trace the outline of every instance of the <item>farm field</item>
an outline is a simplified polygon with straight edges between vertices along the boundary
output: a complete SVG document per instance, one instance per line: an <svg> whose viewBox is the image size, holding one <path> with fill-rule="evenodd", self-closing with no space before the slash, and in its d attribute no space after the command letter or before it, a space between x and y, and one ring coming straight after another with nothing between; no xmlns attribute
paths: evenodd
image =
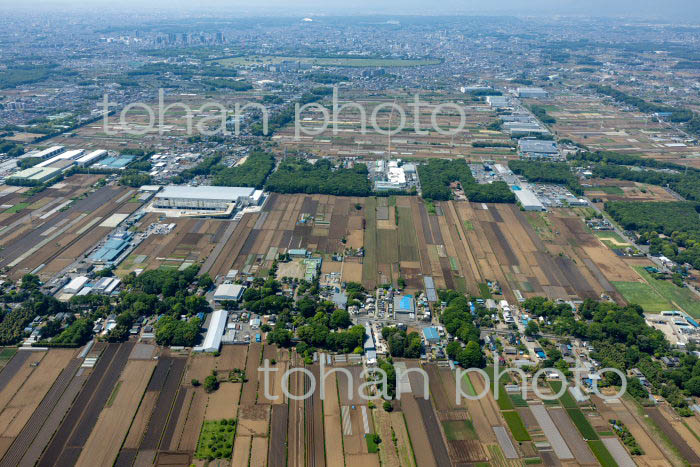
<svg viewBox="0 0 700 467"><path fill-rule="evenodd" d="M560 234L551 239L534 228L528 213L522 213L515 206L452 201L435 203L434 214L419 197L373 198L336 197L325 195L292 195L272 194L260 212L248 213L238 220L173 219L176 226L167 236L153 235L136 248L120 267L119 275L137 269L151 269L164 266L179 267L184 264L201 264L201 270L216 278L235 268L243 274L264 275L278 254L300 247L323 257L321 280L333 280L330 272L339 273L341 281L358 281L369 289L384 284L397 285L399 278L406 282L406 293L420 293L424 288L424 277L433 277L436 288L450 288L476 295L482 294L479 284L496 280L503 288L503 298L515 303L519 294L525 297L544 295L554 299L599 298L603 292L622 302L623 298L612 283L635 281L639 277L630 267L586 230L582 220L571 210L557 210L548 214L547 223ZM331 257L348 249L364 247L364 255L347 254L343 262L334 262ZM381 219L377 214L390 200L397 208L388 209L388 219ZM278 277L292 273L288 265L297 263L283 263L278 270ZM139 229L155 220L150 214L140 221Z"/></svg>
<svg viewBox="0 0 700 467"><path fill-rule="evenodd" d="M672 304L681 309L696 318L700 318L700 301L696 295L686 287L679 287L669 281L654 279L643 267L635 266L634 268L638 273L656 293Z"/></svg>
<svg viewBox="0 0 700 467"><path fill-rule="evenodd" d="M645 311L654 313L673 309L672 303L661 295L647 283L640 281L632 281L628 282L613 282L615 287L625 299L629 303L639 304Z"/></svg>
<svg viewBox="0 0 700 467"><path fill-rule="evenodd" d="M24 439L17 441L25 426L32 419L33 415L56 380L67 366L75 353L75 350L55 349L48 352L40 352L22 351L23 356L18 359L18 365L13 376L9 375L14 369L15 365L5 367L2 375L12 376L0 393L0 459L4 456L10 448L13 442L24 443Z"/></svg>
<svg viewBox="0 0 700 467"><path fill-rule="evenodd" d="M548 113L556 119L556 123L552 126L561 138L568 138L578 143L584 144L591 150L603 150L637 154L673 163L697 165L697 159L690 157L694 151L693 146L684 144L674 145L666 144L675 140L673 129L662 122L654 122L649 120L646 115L636 110L628 112L606 102L602 96L587 96L571 93L546 100L545 104L552 105Z"/></svg>
<svg viewBox="0 0 700 467"><path fill-rule="evenodd" d="M674 201L675 199L669 192L662 187L630 181L606 179L600 180L594 179L590 181L593 186L585 190L586 196L601 200L602 202L611 201Z"/></svg>
<svg viewBox="0 0 700 467"><path fill-rule="evenodd" d="M125 367L122 374L99 417L86 443L76 464L84 466L105 465L113 463L116 459L121 445L128 431L145 390L156 364L154 360L131 360Z"/></svg>
<svg viewBox="0 0 700 467"><path fill-rule="evenodd" d="M74 464L78 459L90 435L98 420L100 413L111 396L125 366L134 344L133 342L118 344L108 344L104 349L91 374L58 428L55 435L39 460L38 465L54 465L58 462Z"/></svg>
<svg viewBox="0 0 700 467"><path fill-rule="evenodd" d="M430 390L438 421L445 435L446 444L450 460L454 463L482 462L487 460L487 456L479 435L475 429L474 414L469 412L464 406L456 406L455 401L455 374L448 368L440 368L434 364L428 364L423 367L430 378Z"/></svg>
<svg viewBox="0 0 700 467"><path fill-rule="evenodd" d="M360 154L371 159L382 159L390 153L392 157L405 159L410 158L462 157L477 161L483 158L504 161L517 156L508 136L504 132L486 129L488 125L496 121L498 114L484 102L472 101L463 94L446 93L420 97L421 105L416 115L414 104L415 95L398 89L381 96L368 97L365 93L343 88L338 95L338 106L355 102L364 108L367 116L376 111L376 128L397 128L399 123L395 117L392 121L391 104L396 103L404 112L407 118L402 130L392 136L390 149L387 145L387 137L377 132L368 118L363 129L361 116L356 107L348 106L339 112L334 124L323 129L323 115L318 109L308 108L301 113L304 129L315 130L319 134L295 136L295 131L292 125L285 126L276 132L272 138L288 149L297 149L317 155L348 157ZM432 125L431 116L438 106L447 102L461 102L465 117L462 129L453 137L438 133ZM436 122L443 131L454 130L460 126L460 117L457 113L438 109L435 113ZM416 117L419 124L413 123Z"/></svg>
<svg viewBox="0 0 700 467"><path fill-rule="evenodd" d="M9 268L9 277L16 279L33 270L43 279L47 279L65 268L92 248L111 231L111 227L100 226L102 222L114 214L130 214L140 207L140 203L131 202L136 189L119 186L107 186L94 190L89 187L99 180L99 176L75 175L25 200L21 189L0 197L0 204L13 205L28 203L24 210L0 213L0 265Z"/></svg>

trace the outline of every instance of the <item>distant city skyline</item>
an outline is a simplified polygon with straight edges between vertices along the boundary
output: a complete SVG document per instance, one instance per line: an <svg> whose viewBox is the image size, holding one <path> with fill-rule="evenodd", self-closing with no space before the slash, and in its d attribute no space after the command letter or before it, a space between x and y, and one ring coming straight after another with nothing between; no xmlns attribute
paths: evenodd
<svg viewBox="0 0 700 467"><path fill-rule="evenodd" d="M448 0L431 5L427 9L424 2L416 0L389 0L379 3L367 0L358 0L349 5L343 1L296 0L292 2L277 0L266 0L255 2L244 0L208 0L195 4L181 0L154 0L146 4L133 0L115 2L106 0L28 0L19 5L0 1L0 8L24 9L49 8L78 8L90 10L97 7L116 10L128 7L137 11L158 10L165 12L175 10L180 13L189 14L200 11L204 13L218 11L246 16L253 15L370 15L450 15L459 14L547 16L574 15L597 17L626 17L636 19L665 20L679 20L685 23L700 23L700 2L692 0L667 0L661 8L656 0L590 0L583 2L572 0L496 0L487 2L482 0Z"/></svg>

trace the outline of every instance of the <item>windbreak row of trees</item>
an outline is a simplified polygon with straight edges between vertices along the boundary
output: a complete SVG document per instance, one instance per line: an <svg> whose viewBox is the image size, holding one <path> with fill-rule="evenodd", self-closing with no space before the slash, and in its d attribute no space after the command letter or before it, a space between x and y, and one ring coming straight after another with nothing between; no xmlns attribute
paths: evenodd
<svg viewBox="0 0 700 467"><path fill-rule="evenodd" d="M331 162L326 159L318 160L314 165L303 159L289 158L282 161L276 171L269 176L266 186L267 190L280 193L305 193L310 194L315 193L342 196L369 196L372 192L366 165L357 163L353 168L342 168L334 169Z"/></svg>
<svg viewBox="0 0 700 467"><path fill-rule="evenodd" d="M469 200L475 202L514 203L516 198L505 182L496 182L489 184L478 184L474 178L465 160L439 160L435 159L418 166L418 173L421 185L423 198L434 200L448 200L453 198L451 186L451 182L459 182Z"/></svg>
<svg viewBox="0 0 700 467"><path fill-rule="evenodd" d="M212 184L219 186L240 186L262 188L267 178L274 168L275 164L274 156L268 153L260 151L254 151L248 157L244 163L238 166L233 167L217 168L212 180Z"/></svg>
<svg viewBox="0 0 700 467"><path fill-rule="evenodd" d="M672 107L667 105L650 102L638 97L633 96L609 86L592 85L592 87L599 93L609 96L618 101L634 107L645 113L671 113L670 120L674 122L687 122L693 118L693 112L689 109Z"/></svg>
<svg viewBox="0 0 700 467"><path fill-rule="evenodd" d="M594 176L601 178L614 178L661 186L667 186L688 200L700 201L700 170L672 163L664 162L632 155L622 154L611 152L587 152L579 151L569 159L584 162L593 162L592 171Z"/></svg>
<svg viewBox="0 0 700 467"><path fill-rule="evenodd" d="M572 173L568 164L564 162L546 162L542 161L510 160L508 163L509 168L516 174L524 176L529 182L539 182L559 184L564 185L575 194L582 195L584 191L578 180L578 177Z"/></svg>
<svg viewBox="0 0 700 467"><path fill-rule="evenodd" d="M641 98L627 94L621 91L608 86L592 85L593 89L602 94L610 96L616 100L635 107L645 113L668 113L670 121L678 123L687 123L687 128L688 132L696 135L700 135L700 116L688 108L679 108L666 105L648 102Z"/></svg>
<svg viewBox="0 0 700 467"><path fill-rule="evenodd" d="M700 267L700 203L694 202L632 202L612 201L605 204L606 211L621 225L628 230L633 230L640 233L640 243L650 244L650 253L655 254L661 254L681 264L688 263L696 268Z"/></svg>

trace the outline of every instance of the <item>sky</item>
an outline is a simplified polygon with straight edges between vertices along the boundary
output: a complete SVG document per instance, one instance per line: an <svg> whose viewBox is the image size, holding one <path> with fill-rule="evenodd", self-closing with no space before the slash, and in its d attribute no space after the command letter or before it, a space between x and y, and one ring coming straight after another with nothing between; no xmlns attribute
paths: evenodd
<svg viewBox="0 0 700 467"><path fill-rule="evenodd" d="M146 1L140 0L24 0L20 3L24 8L55 7L93 7L147 9L167 9L183 11L223 11L248 15L255 14L305 15L310 14L356 15L365 14L413 15L498 14L530 15L534 16L579 15L602 17L627 17L700 23L700 0L484 0L441 0L433 3L422 0L231 0L150 0ZM17 5L13 0L0 0L0 6Z"/></svg>

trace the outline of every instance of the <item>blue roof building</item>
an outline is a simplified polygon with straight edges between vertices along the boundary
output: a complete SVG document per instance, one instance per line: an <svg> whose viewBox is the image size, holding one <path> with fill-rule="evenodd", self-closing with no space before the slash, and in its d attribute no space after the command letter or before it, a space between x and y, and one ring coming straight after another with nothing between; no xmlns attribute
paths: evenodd
<svg viewBox="0 0 700 467"><path fill-rule="evenodd" d="M439 334L437 328L433 327L427 327L423 329L423 333L426 341L430 344L436 344L440 342L440 339Z"/></svg>
<svg viewBox="0 0 700 467"><path fill-rule="evenodd" d="M394 313L415 313L415 304L414 297L409 294L401 296L396 296L394 299Z"/></svg>

